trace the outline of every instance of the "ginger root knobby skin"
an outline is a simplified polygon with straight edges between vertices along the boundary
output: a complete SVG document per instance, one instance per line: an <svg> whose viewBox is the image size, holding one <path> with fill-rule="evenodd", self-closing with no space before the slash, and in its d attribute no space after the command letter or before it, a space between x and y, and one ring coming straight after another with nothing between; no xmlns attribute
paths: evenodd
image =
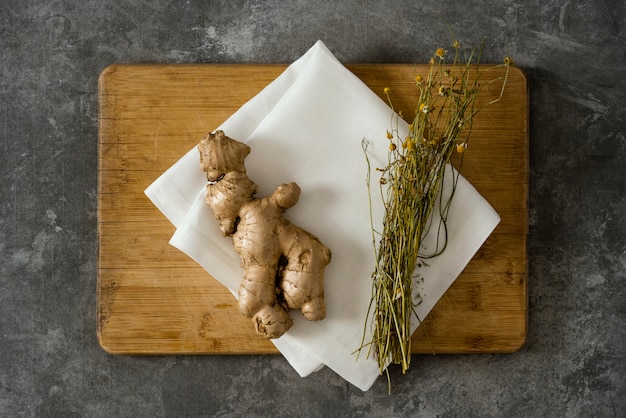
<svg viewBox="0 0 626 418"><path fill-rule="evenodd" d="M252 319L258 333L268 338L279 338L294 324L288 310L300 309L307 320L322 320L326 314L323 285L324 269L331 259L331 251L313 235L291 223L282 214L297 203L301 192L297 183L281 184L269 197L255 198L258 187L247 177L244 161L250 150L248 146L225 135L223 131L218 130L205 136L198 145L201 166L207 177L206 202L211 208L224 236L232 236L234 248L241 257L241 265L245 272L238 291L238 308L245 316Z"/></svg>

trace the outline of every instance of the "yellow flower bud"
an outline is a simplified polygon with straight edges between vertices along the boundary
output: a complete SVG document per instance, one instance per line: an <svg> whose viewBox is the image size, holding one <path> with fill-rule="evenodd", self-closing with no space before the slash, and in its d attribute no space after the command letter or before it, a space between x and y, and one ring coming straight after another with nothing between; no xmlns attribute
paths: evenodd
<svg viewBox="0 0 626 418"><path fill-rule="evenodd" d="M440 58L444 58L444 56L446 52L443 48L438 48L435 53L436 56Z"/></svg>
<svg viewBox="0 0 626 418"><path fill-rule="evenodd" d="M390 90L390 89L389 87L385 87L383 90L383 91L385 94L389 94Z"/></svg>

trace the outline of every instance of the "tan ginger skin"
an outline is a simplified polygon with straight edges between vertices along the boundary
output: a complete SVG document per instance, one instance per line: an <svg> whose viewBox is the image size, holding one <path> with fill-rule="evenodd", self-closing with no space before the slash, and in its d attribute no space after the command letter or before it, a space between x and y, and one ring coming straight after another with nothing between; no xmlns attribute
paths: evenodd
<svg viewBox="0 0 626 418"><path fill-rule="evenodd" d="M241 257L241 265L245 272L238 291L238 307L247 318L252 318L258 333L268 338L278 338L292 326L293 321L287 310L300 309L307 320L322 320L326 314L323 286L324 269L331 259L331 252L315 236L296 226L282 216L285 211L296 204L300 195L300 188L296 183L282 184L269 196L260 198L253 197L259 188L247 177L244 160L251 150L248 146L226 136L222 130L205 136L198 145L201 165L207 176L206 202L212 209L224 236L232 236L234 248Z"/></svg>

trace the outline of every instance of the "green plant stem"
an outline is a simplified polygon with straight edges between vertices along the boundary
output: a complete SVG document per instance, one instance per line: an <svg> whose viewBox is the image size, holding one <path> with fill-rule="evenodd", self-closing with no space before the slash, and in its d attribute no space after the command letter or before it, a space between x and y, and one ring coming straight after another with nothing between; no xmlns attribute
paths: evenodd
<svg viewBox="0 0 626 418"><path fill-rule="evenodd" d="M372 213L370 175L368 170L367 184L370 191L370 220L372 224L372 239L375 250L376 265L373 274L372 300L368 314L368 321L371 315L372 333L368 354L373 350L382 375L390 363L401 365L403 374L409 369L411 357L411 318L416 314L413 287L416 266L420 258L436 256L444 250L447 242L439 243L432 254L421 254L420 247L431 226L433 211L438 203L441 219L437 233L438 241L440 229L446 230L445 223L456 183L454 178L452 195L444 202L441 194L446 168L455 150L464 150L471 132L473 117L483 108L475 109L475 103L482 87L498 80L504 80L500 96L486 104L491 105L501 99L508 76L509 64L504 64L506 71L504 76L485 82L481 80L483 74L478 65L483 46L479 49L471 52L466 64L460 64L460 54L457 46L451 65L444 66L444 52L437 50L426 77L417 81L419 93L416 113L407 138L399 138L397 129L392 129L395 135L390 135L390 148L387 166L381 169L380 190L385 212L382 231L375 232ZM367 156L367 145L364 141L363 146ZM393 105L386 90L392 109Z"/></svg>

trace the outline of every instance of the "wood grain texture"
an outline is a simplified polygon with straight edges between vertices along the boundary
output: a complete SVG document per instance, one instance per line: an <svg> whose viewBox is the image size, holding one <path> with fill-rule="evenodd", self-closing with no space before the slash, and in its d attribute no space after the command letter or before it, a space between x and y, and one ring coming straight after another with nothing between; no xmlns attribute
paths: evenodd
<svg viewBox="0 0 626 418"><path fill-rule="evenodd" d="M145 188L197 143L206 132L214 129L282 72L286 65L247 65L203 64L199 65L113 65L102 72L99 83L98 232L99 236L98 297L98 338L104 350L116 354L263 354L278 353L271 342L256 336L251 323L238 312L234 298L226 289L188 257L167 244L175 229L143 194ZM494 207L503 219L501 223L426 319L413 337L413 352L418 353L441 353L512 352L524 345L527 329L527 290L528 98L525 78L519 70L513 70L503 99L480 113L475 119L471 142L463 162L462 173ZM384 86L392 86L395 108L410 116L415 106L413 77L416 71L424 71L424 65L347 65L347 67L381 96ZM500 92L493 89L485 91L479 100L488 101Z"/></svg>

